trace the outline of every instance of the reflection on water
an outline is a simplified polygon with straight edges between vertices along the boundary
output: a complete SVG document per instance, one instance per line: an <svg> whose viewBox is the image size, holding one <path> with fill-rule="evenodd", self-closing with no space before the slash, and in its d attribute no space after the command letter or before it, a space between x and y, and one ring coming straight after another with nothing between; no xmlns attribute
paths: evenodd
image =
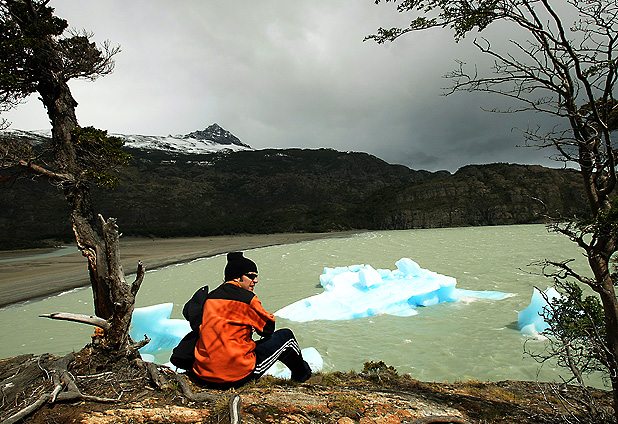
<svg viewBox="0 0 618 424"><path fill-rule="evenodd" d="M508 379L535 380L539 365L523 354L523 344L526 339L516 328L517 312L528 306L534 286L545 289L552 282L535 274L526 265L543 258L562 259L575 258L580 272L586 273L586 263L579 250L565 238L547 231L543 225L512 226L370 232L343 238L326 239L250 250L245 254L259 265L260 278L256 293L268 311L273 312L297 300L321 292L319 277L325 267L368 263L375 268L394 269L397 259L408 256L424 268L457 278L457 288L476 290L495 290L516 295L500 301L481 299L462 301L418 309L419 314L411 317L378 316L346 321L318 321L298 323L277 319L278 328L289 327L295 332L302 347L315 346L325 359L325 371L360 369L367 360L381 360L422 381L450 381L471 379L496 381ZM92 329L84 325L36 318L39 314L60 311L92 314L92 299L88 288L44 300L17 305L0 310L1 330L0 358L25 353L63 353L80 348L88 342ZM225 255L148 272L138 296L137 306L174 302L173 317L180 318L182 307L196 289L206 284L215 287L222 281ZM555 378L557 371L546 365L540 372L540 379ZM543 348L543 342L533 341L527 345Z"/></svg>

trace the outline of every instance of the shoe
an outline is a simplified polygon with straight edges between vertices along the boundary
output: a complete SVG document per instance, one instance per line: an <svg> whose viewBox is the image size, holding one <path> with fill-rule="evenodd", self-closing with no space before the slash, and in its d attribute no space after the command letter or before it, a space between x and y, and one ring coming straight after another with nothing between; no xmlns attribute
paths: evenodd
<svg viewBox="0 0 618 424"><path fill-rule="evenodd" d="M295 376L294 374L291 376L292 380L296 381L297 382L302 383L308 380L312 376L312 372L310 367L306 361L303 361L304 369L305 373L300 377Z"/></svg>

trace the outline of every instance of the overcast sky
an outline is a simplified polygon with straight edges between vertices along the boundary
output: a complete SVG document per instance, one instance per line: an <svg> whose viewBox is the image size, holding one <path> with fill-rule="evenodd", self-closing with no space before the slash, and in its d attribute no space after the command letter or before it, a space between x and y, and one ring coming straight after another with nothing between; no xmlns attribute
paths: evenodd
<svg viewBox="0 0 618 424"><path fill-rule="evenodd" d="M460 92L444 98L442 88L449 84L442 76L456 67L455 58L473 62L479 58L467 39L457 45L447 29L411 34L385 46L362 40L381 26L406 26L410 20L396 11L392 3L374 4L374 0L249 0L227 1L182 0L178 1L146 0L52 0L50 5L75 28L94 32L96 42L108 40L121 46L114 73L94 82L74 81L69 84L78 103L77 113L80 124L103 128L112 133L154 135L185 134L217 123L254 148L322 147L367 152L392 163L404 164L414 169L455 171L463 165L495 162L557 164L545 158L551 153L523 147L522 133L511 129L534 123L540 116L494 114L481 110L502 104L502 99ZM6 115L14 128L29 130L50 128L41 102L34 97Z"/></svg>

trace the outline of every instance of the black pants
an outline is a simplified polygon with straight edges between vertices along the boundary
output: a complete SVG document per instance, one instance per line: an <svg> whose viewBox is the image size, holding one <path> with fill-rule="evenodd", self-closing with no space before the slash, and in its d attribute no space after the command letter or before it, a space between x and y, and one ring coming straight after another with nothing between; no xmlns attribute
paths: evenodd
<svg viewBox="0 0 618 424"><path fill-rule="evenodd" d="M261 340L256 343L255 354L256 352L256 366L252 375L256 378L261 377L276 361L280 361L288 367L291 371L291 378L296 381L306 381L311 375L311 371L308 364L303 359L300 348L296 340L292 331L286 328L275 331L270 338Z"/></svg>

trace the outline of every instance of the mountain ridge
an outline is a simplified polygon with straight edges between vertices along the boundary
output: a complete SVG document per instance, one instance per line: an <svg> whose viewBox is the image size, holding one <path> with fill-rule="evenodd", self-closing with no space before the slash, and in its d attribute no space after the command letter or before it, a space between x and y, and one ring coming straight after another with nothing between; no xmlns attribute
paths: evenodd
<svg viewBox="0 0 618 424"><path fill-rule="evenodd" d="M130 165L119 171L120 184L116 190L93 188L92 195L96 213L117 218L123 234L158 237L297 232L321 232L363 229L385 230L483 225L499 225L547 222L548 217L582 217L588 214L581 178L575 170L546 168L536 165L496 164L468 165L455 172L414 170L402 165L393 165L367 153L338 151L333 149L269 149L255 150L239 146L239 150L224 148L219 144L214 151L165 150L128 144L125 150L133 156ZM0 250L35 246L48 239L72 240L68 209L60 191L54 186L42 180L20 179L4 182L0 189L0 225L4 230L0 237Z"/></svg>

